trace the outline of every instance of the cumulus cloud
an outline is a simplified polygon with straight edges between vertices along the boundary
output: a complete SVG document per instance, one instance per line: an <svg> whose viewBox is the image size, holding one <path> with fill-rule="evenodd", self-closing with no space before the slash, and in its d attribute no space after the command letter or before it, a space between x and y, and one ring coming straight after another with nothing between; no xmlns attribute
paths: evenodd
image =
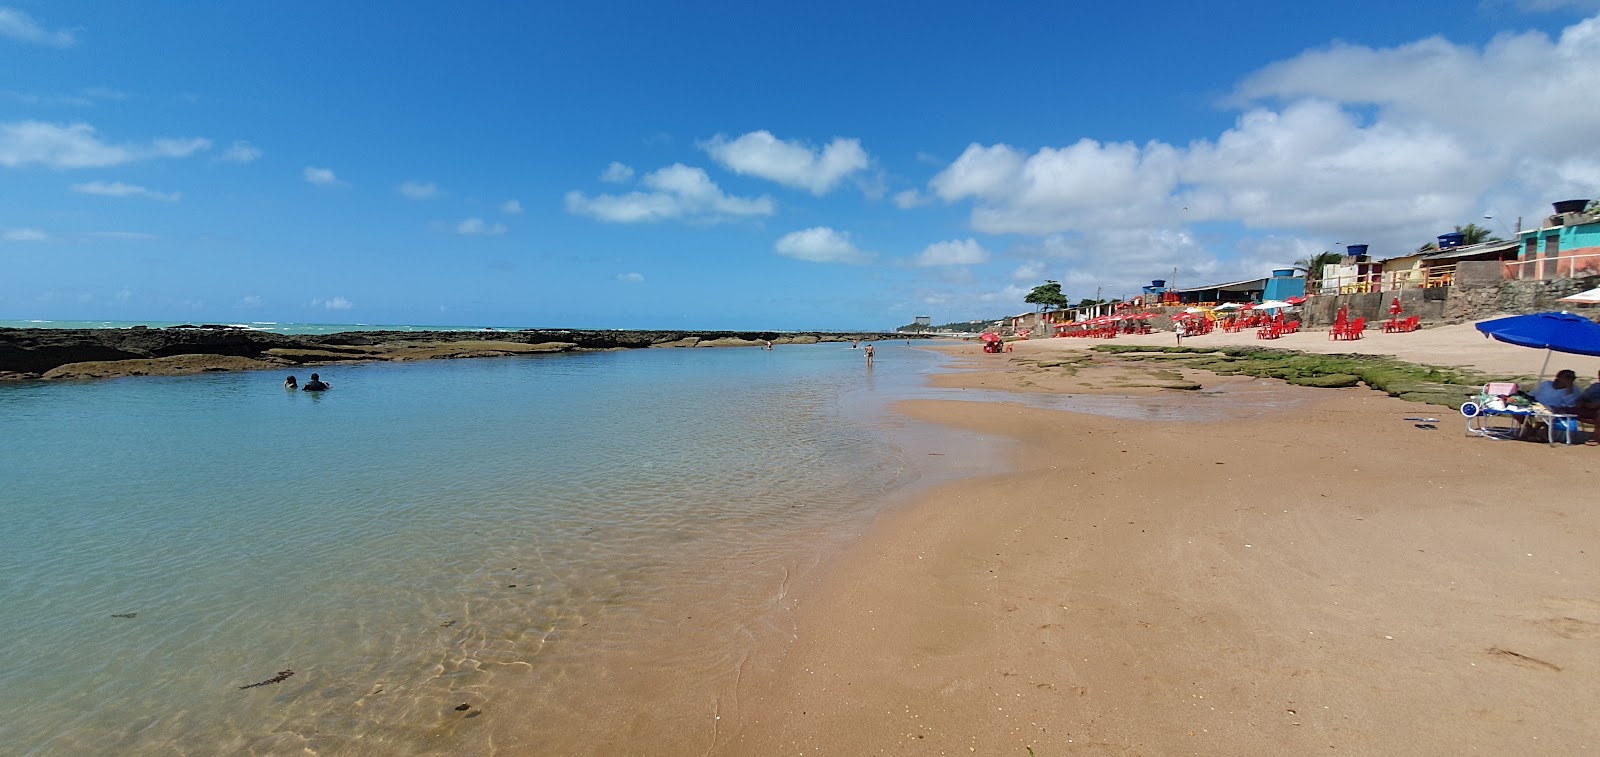
<svg viewBox="0 0 1600 757"><path fill-rule="evenodd" d="M571 214L587 216L609 223L634 223L679 220L701 223L712 223L773 215L775 211L774 203L769 197L747 198L727 195L711 180L703 169L676 163L645 175L639 182L649 191L636 191L621 195L603 194L591 197L577 191L569 192L565 198L566 211Z"/></svg>
<svg viewBox="0 0 1600 757"><path fill-rule="evenodd" d="M1047 266L1043 261L1035 260L1031 260L1025 262L1017 267L1011 274L1012 279L1018 281L1036 281L1042 279Z"/></svg>
<svg viewBox="0 0 1600 757"><path fill-rule="evenodd" d="M846 177L869 166L870 158L857 139L836 138L820 150L798 141L777 139L771 132L763 130L748 133L731 140L721 133L699 145L717 162L735 173L760 177L788 186L804 189L818 196L831 192Z"/></svg>
<svg viewBox="0 0 1600 757"><path fill-rule="evenodd" d="M432 182L418 181L405 181L397 187L397 191L406 198L417 200L429 199L439 196L438 186Z"/></svg>
<svg viewBox="0 0 1600 757"><path fill-rule="evenodd" d="M75 184L70 187L73 191L84 194L113 197L134 197L167 202L178 202L181 198L181 193L177 192L167 193L151 190L142 186L134 185L121 182L111 182L96 181L85 183Z"/></svg>
<svg viewBox="0 0 1600 757"><path fill-rule="evenodd" d="M332 169L308 166L303 169L303 176L306 182L316 186L342 186L346 183L339 179Z"/></svg>
<svg viewBox="0 0 1600 757"><path fill-rule="evenodd" d="M1541 215L1551 199L1592 196L1600 185L1600 158L1596 158L1593 123L1600 122L1600 100L1571 95L1600 89L1600 17L1572 24L1555 37L1536 32L1503 34L1482 45L1461 45L1436 37L1384 48L1338 43L1270 64L1243 79L1224 104L1239 111L1233 125L1219 134L1185 144L1079 141L1065 147L1020 148L1002 144L974 144L930 181L927 190L946 203L971 203L971 226L982 232L1035 235L1090 233L1107 226L1157 231L1208 222L1233 223L1268 234L1311 239L1359 240L1383 246L1415 248L1415 239L1479 217L1491 203L1511 215Z"/></svg>
<svg viewBox="0 0 1600 757"><path fill-rule="evenodd" d="M899 208L903 210L910 209L924 205L928 203L929 199L915 190L907 190L896 193L893 197L894 204Z"/></svg>
<svg viewBox="0 0 1600 757"><path fill-rule="evenodd" d="M642 274L635 272L631 272L627 273L622 273L617 275L616 280L627 283L643 283L646 279Z"/></svg>
<svg viewBox="0 0 1600 757"><path fill-rule="evenodd" d="M10 242L38 242L49 241L50 237L48 233L34 228L21 227L8 229L0 234L0 239Z"/></svg>
<svg viewBox="0 0 1600 757"><path fill-rule="evenodd" d="M455 233L462 236L500 236L507 232L507 227L501 223L490 223L480 218L474 217L460 221L455 228Z"/></svg>
<svg viewBox="0 0 1600 757"><path fill-rule="evenodd" d="M0 36L22 42L62 48L73 46L76 42L74 35L66 30L48 30L24 11L8 7L0 7Z"/></svg>
<svg viewBox="0 0 1600 757"><path fill-rule="evenodd" d="M350 310L354 305L350 300L342 296L336 296L331 298L316 298L311 300L309 304L314 308L324 308L330 310Z"/></svg>
<svg viewBox="0 0 1600 757"><path fill-rule="evenodd" d="M786 234L775 243L775 251L780 255L806 261L824 263L845 263L856 264L868 262L873 255L858 248L853 242L849 232L842 232L826 227L814 227Z"/></svg>
<svg viewBox="0 0 1600 757"><path fill-rule="evenodd" d="M1031 154L1008 145L970 145L957 160L933 178L929 188L946 202L970 199L977 201L972 220L975 229L991 233L1021 233L1040 234L1105 224L1147 222L1163 213L1178 179L1179 157L1176 149L1158 142L1142 147L1129 143L1106 143L1085 139L1065 148L1042 148Z"/></svg>
<svg viewBox="0 0 1600 757"><path fill-rule="evenodd" d="M512 215L521 215L523 212L523 208L519 200L513 198L505 201L499 205L499 209L503 214Z"/></svg>
<svg viewBox="0 0 1600 757"><path fill-rule="evenodd" d="M915 259L916 266L976 265L988 262L990 255L976 240L969 238L964 240L952 240L935 243L925 248Z"/></svg>
<svg viewBox="0 0 1600 757"><path fill-rule="evenodd" d="M244 164L250 163L262 157L263 152L248 141L236 140L216 158L217 162Z"/></svg>
<svg viewBox="0 0 1600 757"><path fill-rule="evenodd" d="M202 138L157 139L145 144L114 144L103 141L97 136L93 127L85 123L64 124L26 120L0 123L0 166L13 167L40 165L57 169L113 166L141 160L161 158L181 158L210 148L210 141Z"/></svg>
<svg viewBox="0 0 1600 757"><path fill-rule="evenodd" d="M635 172L633 168L617 161L613 161L607 167L599 176L601 181L611 183L627 183L633 179Z"/></svg>

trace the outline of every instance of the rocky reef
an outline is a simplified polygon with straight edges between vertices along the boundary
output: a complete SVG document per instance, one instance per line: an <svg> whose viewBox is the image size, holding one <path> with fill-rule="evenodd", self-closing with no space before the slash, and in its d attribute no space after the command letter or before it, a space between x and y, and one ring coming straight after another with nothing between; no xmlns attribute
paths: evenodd
<svg viewBox="0 0 1600 757"><path fill-rule="evenodd" d="M285 335L226 326L208 325L166 328L94 329L0 329L0 379L103 378L144 375L177 375L215 371L280 369L288 367L377 360L391 361L510 356L537 353L665 347L733 347L846 341L921 338L893 333L831 333L827 332L576 330L540 329L513 331L449 331L427 332L363 331L316 335Z"/></svg>

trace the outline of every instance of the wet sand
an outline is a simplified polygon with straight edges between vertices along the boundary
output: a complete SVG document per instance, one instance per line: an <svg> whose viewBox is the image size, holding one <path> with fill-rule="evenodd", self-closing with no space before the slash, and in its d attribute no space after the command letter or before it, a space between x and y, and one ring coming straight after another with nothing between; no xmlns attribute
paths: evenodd
<svg viewBox="0 0 1600 757"><path fill-rule="evenodd" d="M1239 398L1245 412L1187 420L1144 420L985 402L917 400L901 405L910 417L1006 438L1015 472L966 478L886 512L845 558L813 572L792 589L794 634L746 663L736 687L736 721L720 727L717 754L1184 754L1579 754L1600 748L1600 529L1600 512L1589 493L1600 450L1466 437L1460 417L1443 408L1396 400L1366 389L1314 389L1200 374L1182 377ZM1542 353L1444 333L1430 349L1392 350L1404 359L1443 362L1462 349L1484 370L1537 371ZM946 381L975 388L1062 392L972 347L971 362L996 368ZM1190 391L1125 386L1117 394L1168 404L1207 396ZM1020 344L1017 351L1071 350L1092 340L1060 339ZM1349 350L1385 353L1375 338ZM1436 429L1417 429L1417 416L1437 418ZM1117 381L1092 372L1074 384Z"/></svg>

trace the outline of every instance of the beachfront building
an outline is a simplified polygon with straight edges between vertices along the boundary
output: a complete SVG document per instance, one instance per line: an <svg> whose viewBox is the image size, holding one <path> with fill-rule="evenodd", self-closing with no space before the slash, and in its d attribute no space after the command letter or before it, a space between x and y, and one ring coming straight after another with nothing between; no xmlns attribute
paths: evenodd
<svg viewBox="0 0 1600 757"><path fill-rule="evenodd" d="M1246 303L1261 301L1269 278L1257 278L1248 280L1217 284L1212 284L1196 287L1170 290L1168 294L1176 294L1178 304L1191 305L1229 303L1227 302Z"/></svg>
<svg viewBox="0 0 1600 757"><path fill-rule="evenodd" d="M1266 281L1262 296L1264 300L1286 300L1292 297L1300 297L1305 295L1305 278L1296 275L1294 269L1274 269L1270 278Z"/></svg>
<svg viewBox="0 0 1600 757"><path fill-rule="evenodd" d="M1346 246L1347 253L1339 263L1325 265L1319 281L1318 294L1324 295L1376 291L1381 287L1383 264L1371 261L1367 244L1354 244Z"/></svg>
<svg viewBox="0 0 1600 757"><path fill-rule="evenodd" d="M1519 236L1515 261L1506 265L1507 279L1544 279L1576 277L1600 274L1600 214L1586 211L1590 202L1586 199L1554 202L1554 214L1546 218L1539 228L1523 231Z"/></svg>
<svg viewBox="0 0 1600 757"><path fill-rule="evenodd" d="M1406 285L1425 287L1449 286L1454 282L1457 265L1465 262L1480 261L1516 261L1519 245L1516 240L1494 240L1472 245L1461 245L1462 234L1457 233L1439 235L1438 250L1421 255L1420 262L1420 282L1415 275L1405 280ZM1386 280L1386 290L1405 288L1399 281Z"/></svg>

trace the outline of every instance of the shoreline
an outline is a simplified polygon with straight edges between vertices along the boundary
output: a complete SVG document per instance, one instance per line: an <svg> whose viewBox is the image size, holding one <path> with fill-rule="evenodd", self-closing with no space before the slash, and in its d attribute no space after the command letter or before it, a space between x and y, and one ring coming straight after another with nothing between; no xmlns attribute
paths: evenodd
<svg viewBox="0 0 1600 757"><path fill-rule="evenodd" d="M683 347L760 347L769 342L775 345L926 338L921 336L870 332L683 331L531 329L513 332L453 331L355 331L320 334L289 335L220 326L108 329L0 328L0 381L50 380L189 375L218 371L283 370L362 362L501 357L624 349Z"/></svg>
<svg viewBox="0 0 1600 757"><path fill-rule="evenodd" d="M1600 562L1592 556L1600 521L1578 474L1600 467L1592 449L1468 439L1448 415L1431 431L1402 420L1424 407L1362 389L1317 389L1197 374L1201 384L1245 383L1290 400L1286 408L1262 407L1242 418L1195 422L1105 417L1003 403L915 400L900 404L909 417L1007 439L1020 453L1018 471L945 483L903 507L888 508L849 552L794 591L795 638L755 660L740 686L741 718L719 753L876 753L911 747L958 753L1116 754L1391 753L1402 745L1412 754L1578 752L1596 746L1586 702L1600 698ZM1014 369L982 373L983 389L1029 389Z"/></svg>

